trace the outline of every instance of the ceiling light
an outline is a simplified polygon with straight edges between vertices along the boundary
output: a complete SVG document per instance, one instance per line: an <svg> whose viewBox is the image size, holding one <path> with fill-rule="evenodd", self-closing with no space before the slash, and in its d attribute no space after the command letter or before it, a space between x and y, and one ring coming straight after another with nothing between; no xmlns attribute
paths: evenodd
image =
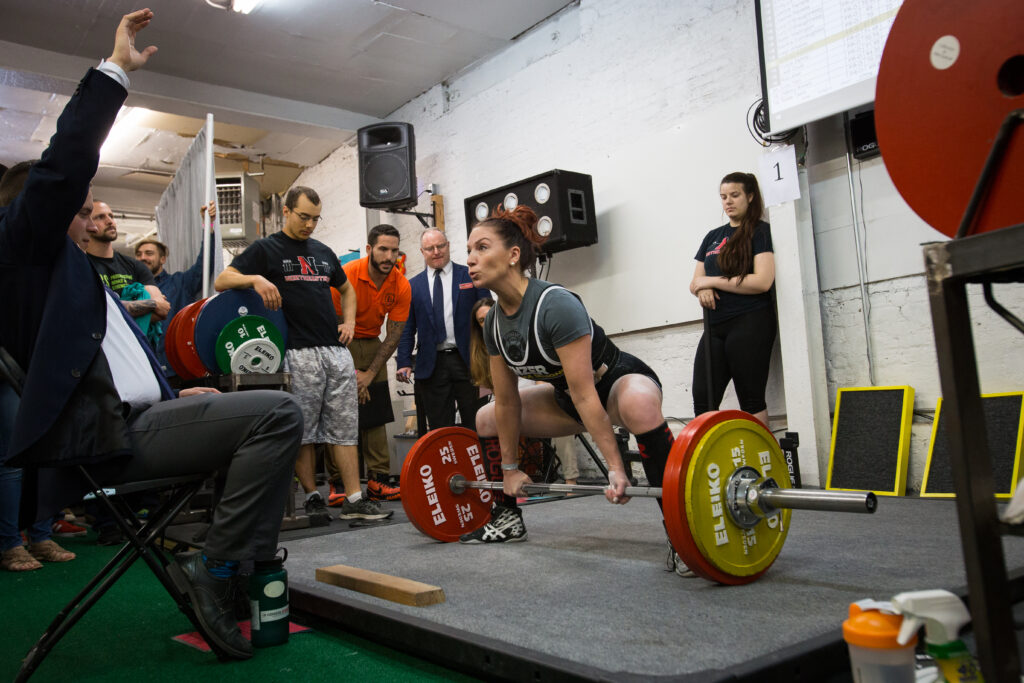
<svg viewBox="0 0 1024 683"><path fill-rule="evenodd" d="M260 4L261 0L206 0L207 4L216 8L226 10L230 9L243 14L249 14Z"/></svg>
<svg viewBox="0 0 1024 683"><path fill-rule="evenodd" d="M232 9L237 12L244 14L248 14L256 8L260 4L261 0L232 0Z"/></svg>
<svg viewBox="0 0 1024 683"><path fill-rule="evenodd" d="M140 123L151 111L141 107L122 107L117 117L113 128L101 147L100 156L102 161L109 163L122 158L145 139L150 133L152 129L140 127Z"/></svg>

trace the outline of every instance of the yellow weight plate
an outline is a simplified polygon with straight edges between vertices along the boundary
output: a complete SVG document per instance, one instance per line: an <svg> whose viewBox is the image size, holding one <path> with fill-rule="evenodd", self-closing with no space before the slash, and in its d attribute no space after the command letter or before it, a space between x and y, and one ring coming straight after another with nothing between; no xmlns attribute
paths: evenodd
<svg viewBox="0 0 1024 683"><path fill-rule="evenodd" d="M761 573L773 563L781 550L788 532L791 510L783 510L758 522L753 528L745 529L735 523L728 511L725 498L726 486L734 471L743 466L753 467L765 478L772 477L783 489L791 486L785 458L776 440L759 422L747 419L730 419L715 425L701 437L690 457L686 472L685 515L690 532L700 554L716 569L727 577L746 577Z"/></svg>

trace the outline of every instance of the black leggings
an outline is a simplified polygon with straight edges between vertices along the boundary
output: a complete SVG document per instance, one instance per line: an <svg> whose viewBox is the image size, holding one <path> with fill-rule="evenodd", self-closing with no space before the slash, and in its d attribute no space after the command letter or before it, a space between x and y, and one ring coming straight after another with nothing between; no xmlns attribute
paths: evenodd
<svg viewBox="0 0 1024 683"><path fill-rule="evenodd" d="M773 307L767 307L730 318L720 323L710 324L704 335L710 334L712 381L710 396L707 384L706 342L703 334L694 361L692 389L695 415L718 409L729 381L733 381L740 405L740 409L751 414L766 410L765 391L769 374L770 358L777 331L776 315Z"/></svg>

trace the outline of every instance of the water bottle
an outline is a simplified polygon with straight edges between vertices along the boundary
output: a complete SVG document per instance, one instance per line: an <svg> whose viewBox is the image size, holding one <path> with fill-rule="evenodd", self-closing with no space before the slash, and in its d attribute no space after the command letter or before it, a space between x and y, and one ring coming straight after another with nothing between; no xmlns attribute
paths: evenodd
<svg viewBox="0 0 1024 683"><path fill-rule="evenodd" d="M854 683L915 683L915 649L917 642L916 633L904 643L897 642L903 619L894 609L892 603L869 600L862 600L849 605L849 617L842 625L843 635L848 647Z"/></svg>
<svg viewBox="0 0 1024 683"><path fill-rule="evenodd" d="M289 609L287 573L283 566L287 556L287 548L280 548L278 552L284 551L284 556L264 561L257 561L249 581L249 595L251 606L251 643L257 647L266 647L287 643L289 635Z"/></svg>

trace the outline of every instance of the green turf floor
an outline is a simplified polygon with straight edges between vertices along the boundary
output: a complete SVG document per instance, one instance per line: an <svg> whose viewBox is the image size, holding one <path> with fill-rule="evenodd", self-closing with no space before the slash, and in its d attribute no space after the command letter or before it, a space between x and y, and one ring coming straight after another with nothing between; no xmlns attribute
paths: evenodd
<svg viewBox="0 0 1024 683"><path fill-rule="evenodd" d="M313 624L314 630L292 635L287 645L257 649L253 659L241 662L220 662L212 653L204 653L172 640L176 636L194 629L140 559L55 647L33 676L32 681L126 681L152 683L159 681L244 681L252 683L263 681L386 681L475 680L458 673L321 624ZM0 681L13 680L24 656L59 611L112 556L118 548L96 546L93 535L58 541L79 556L69 563L45 564L42 570L20 573L0 571Z"/></svg>

